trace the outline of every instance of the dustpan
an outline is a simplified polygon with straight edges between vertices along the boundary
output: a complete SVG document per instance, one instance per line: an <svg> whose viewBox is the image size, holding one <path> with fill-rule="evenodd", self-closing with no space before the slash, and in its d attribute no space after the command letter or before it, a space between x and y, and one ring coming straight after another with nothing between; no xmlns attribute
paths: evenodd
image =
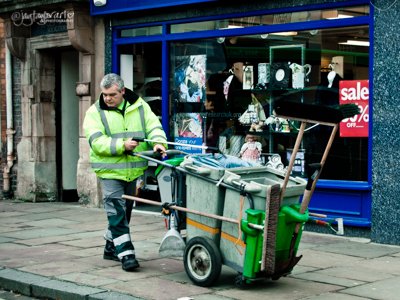
<svg viewBox="0 0 400 300"><path fill-rule="evenodd" d="M159 255L162 257L183 257L184 252L185 248L185 242L177 229L175 218L176 211L172 210L169 216L169 229L163 238L160 245L159 250Z"/></svg>

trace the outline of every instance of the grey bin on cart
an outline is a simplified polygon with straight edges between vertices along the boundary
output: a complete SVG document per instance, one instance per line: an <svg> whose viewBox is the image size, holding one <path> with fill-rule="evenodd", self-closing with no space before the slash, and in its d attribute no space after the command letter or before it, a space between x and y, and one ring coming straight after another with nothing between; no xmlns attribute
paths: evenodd
<svg viewBox="0 0 400 300"><path fill-rule="evenodd" d="M171 165L171 167L166 167L163 165L159 165L155 171L155 175L156 175L160 193L161 201L163 203L167 202L170 203L177 199L173 199L173 195L178 198L178 202L185 195L180 195L179 190L177 183L173 185L172 171L172 167L178 166L183 162L184 158L182 157L176 157L163 161L166 163ZM178 203L178 205L182 205L182 203Z"/></svg>
<svg viewBox="0 0 400 300"><path fill-rule="evenodd" d="M187 208L201 212L211 214L222 216L224 208L226 189L218 184L223 178L227 169L239 172L241 169L246 170L252 164L230 155L214 154L199 154L195 155L190 155L186 156L181 166L187 171L186 176L186 200ZM210 238L219 246L221 227L222 221L213 218L187 213L186 223L187 235L188 240L197 236L205 236Z"/></svg>
<svg viewBox="0 0 400 300"><path fill-rule="evenodd" d="M223 179L224 183L237 187L242 186L251 196L253 207L251 207L251 201L247 196L242 197L238 191L230 188L226 188L223 216L228 218L237 219L246 219L246 215L245 211L249 208L265 211L266 205L267 187L277 184L283 185L285 175L284 171L276 170L269 167L256 167L250 168L231 169L226 170ZM239 229L238 225L227 222L223 222L221 228L220 248L224 263L239 272L242 272L244 260L245 246L239 235ZM290 205L299 203L300 198L303 194L307 183L305 179L298 177L289 177L289 179L281 205Z"/></svg>
<svg viewBox="0 0 400 300"><path fill-rule="evenodd" d="M197 162L190 159L190 156L187 156L181 166L187 171L186 176L186 208L205 213L219 215L221 216L223 212L224 199L225 195L225 189L216 185L214 182L210 182L206 180L207 178L217 181L223 177L225 170L197 163ZM211 238L217 246L219 245L220 235L221 221L216 219L189 213L187 213L186 220L186 231L187 241L197 236L203 236Z"/></svg>

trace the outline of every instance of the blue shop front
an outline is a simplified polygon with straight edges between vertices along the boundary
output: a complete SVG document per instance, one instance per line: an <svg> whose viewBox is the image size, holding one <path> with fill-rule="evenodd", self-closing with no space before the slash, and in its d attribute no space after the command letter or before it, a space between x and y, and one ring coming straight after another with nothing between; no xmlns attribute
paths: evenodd
<svg viewBox="0 0 400 300"><path fill-rule="evenodd" d="M106 71L120 73L127 87L139 93L159 116L170 140L182 144L217 147L224 153L237 156L243 155L242 148L251 134L261 144L260 159L263 163L288 164L299 127L299 122L274 117L272 110L274 101L282 99L310 104L330 106L352 102L360 107L361 114L342 121L309 207L311 212L326 215L330 219L343 218L346 227L368 231L371 226L371 200L372 172L371 143L372 71L372 54L373 7L366 1L342 1L307 5L308 1L294 6L285 1L270 3L256 1L247 5L233 3L228 6L226 1L120 1L91 1L91 16L105 18L106 45L110 46L111 52L107 57ZM307 178L307 164L321 160L330 132L324 125L316 124L307 127L295 160L293 175ZM191 152L202 151L191 147L182 146L183 150Z"/></svg>

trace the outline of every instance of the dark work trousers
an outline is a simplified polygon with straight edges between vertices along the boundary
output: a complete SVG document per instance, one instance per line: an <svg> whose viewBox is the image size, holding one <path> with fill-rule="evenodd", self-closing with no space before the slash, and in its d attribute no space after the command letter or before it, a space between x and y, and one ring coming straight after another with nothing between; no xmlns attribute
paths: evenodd
<svg viewBox="0 0 400 300"><path fill-rule="evenodd" d="M136 185L136 181L128 182L120 180L108 179L101 179L104 208L106 212L108 220L108 227L104 236L106 240L112 241L114 243L118 257L121 260L123 256L130 255L135 255L135 251L131 239L129 224L131 218L131 214L133 206L133 201L127 200L121 198L122 194L129 195L133 195Z"/></svg>

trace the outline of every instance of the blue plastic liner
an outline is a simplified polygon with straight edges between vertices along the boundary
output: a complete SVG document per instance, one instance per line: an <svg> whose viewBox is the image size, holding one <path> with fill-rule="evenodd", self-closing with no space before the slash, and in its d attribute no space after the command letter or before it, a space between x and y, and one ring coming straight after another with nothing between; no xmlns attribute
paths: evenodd
<svg viewBox="0 0 400 300"><path fill-rule="evenodd" d="M250 167L260 166L259 165L259 164L246 161L243 160L235 156L219 154L213 154L209 153L211 154L191 155L190 157L194 162L198 162L206 165L211 167L227 169L227 168Z"/></svg>

